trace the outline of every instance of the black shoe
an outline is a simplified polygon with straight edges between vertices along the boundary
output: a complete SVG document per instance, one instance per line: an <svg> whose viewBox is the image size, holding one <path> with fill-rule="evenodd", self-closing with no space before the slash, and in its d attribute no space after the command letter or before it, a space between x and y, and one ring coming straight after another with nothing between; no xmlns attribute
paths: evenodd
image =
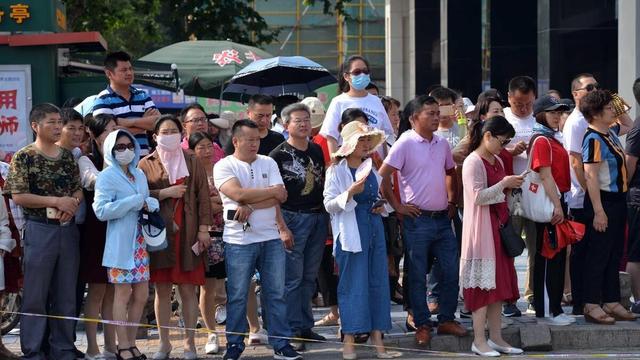
<svg viewBox="0 0 640 360"><path fill-rule="evenodd" d="M274 351L274 359L277 360L300 360L304 358L292 348L291 345L288 345L278 351Z"/></svg>
<svg viewBox="0 0 640 360"><path fill-rule="evenodd" d="M407 332L416 332L417 330L417 328L413 325L409 324L408 319L405 321L405 325Z"/></svg>
<svg viewBox="0 0 640 360"><path fill-rule="evenodd" d="M460 317L461 318L472 318L472 312L467 310L462 309L459 311Z"/></svg>
<svg viewBox="0 0 640 360"><path fill-rule="evenodd" d="M83 359L85 358L85 354L81 351L76 348L74 348L74 355L76 359Z"/></svg>
<svg viewBox="0 0 640 360"><path fill-rule="evenodd" d="M504 304L502 314L506 317L521 317L522 315L521 311L517 308L516 304L511 303L513 304Z"/></svg>
<svg viewBox="0 0 640 360"><path fill-rule="evenodd" d="M310 329L306 330L304 330L300 333L298 337L306 340L319 341L325 341L326 339L325 337L319 334L314 332Z"/></svg>
<svg viewBox="0 0 640 360"><path fill-rule="evenodd" d="M227 348L224 354L222 359L225 360L237 360L241 357L242 351L238 345L231 345L231 346Z"/></svg>

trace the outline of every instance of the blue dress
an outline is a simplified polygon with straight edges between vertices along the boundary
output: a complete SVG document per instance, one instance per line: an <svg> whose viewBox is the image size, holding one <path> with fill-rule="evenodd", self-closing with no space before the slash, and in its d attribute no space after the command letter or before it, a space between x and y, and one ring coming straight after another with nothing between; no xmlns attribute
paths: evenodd
<svg viewBox="0 0 640 360"><path fill-rule="evenodd" d="M342 331L346 334L367 333L374 330L385 331L391 329L389 284L388 277L387 260L384 229L381 216L371 212L372 206L379 198L378 183L375 175L372 171L365 181L365 188L363 192L353 197L357 204L355 209L361 243L362 251L357 253L342 251L339 237L337 241L335 257L339 272L338 295L338 305L341 319ZM353 177L356 169L350 169Z"/></svg>

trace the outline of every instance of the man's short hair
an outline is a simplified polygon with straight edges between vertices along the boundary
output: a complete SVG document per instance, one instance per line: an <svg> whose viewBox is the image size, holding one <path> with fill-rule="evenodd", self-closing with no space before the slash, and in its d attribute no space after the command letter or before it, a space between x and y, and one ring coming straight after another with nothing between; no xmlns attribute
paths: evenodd
<svg viewBox="0 0 640 360"><path fill-rule="evenodd" d="M192 103L186 105L186 106L182 108L179 114L179 119L184 125L185 118L188 112L193 109L197 109L202 111L205 115L206 116L207 114L205 110L202 105L198 104L200 103Z"/></svg>
<svg viewBox="0 0 640 360"><path fill-rule="evenodd" d="M582 85L580 81L584 78L594 78L594 75L590 73L580 73L574 77L571 83L571 91L575 91L582 87Z"/></svg>
<svg viewBox="0 0 640 360"><path fill-rule="evenodd" d="M406 112L407 118L411 118L415 114L420 112L425 105L438 105L437 101L434 97L426 95L419 95L410 101L405 107L404 112Z"/></svg>
<svg viewBox="0 0 640 360"><path fill-rule="evenodd" d="M521 93L526 94L533 91L534 95L537 95L536 87L536 83L534 79L528 76L516 76L509 81L508 88L510 95L514 95L516 91L520 91Z"/></svg>
<svg viewBox="0 0 640 360"><path fill-rule="evenodd" d="M256 104L263 105L273 105L274 101L272 97L268 95L260 94L255 94L250 97L248 104L248 107L251 108Z"/></svg>
<svg viewBox="0 0 640 360"><path fill-rule="evenodd" d="M288 123L291 119L291 115L293 112L302 111L306 112L309 116L311 116L311 112L308 106L302 103L294 103L285 107L281 112L281 117L284 124L288 124Z"/></svg>
<svg viewBox="0 0 640 360"><path fill-rule="evenodd" d="M588 123L591 123L594 117L602 113L606 105L612 102L613 98L612 94L607 90L602 90L598 89L588 93L581 99L580 104L580 110L584 116Z"/></svg>
<svg viewBox="0 0 640 360"><path fill-rule="evenodd" d="M49 103L43 103L34 106L31 110L29 115L29 119L30 123L40 123L44 119L45 119L48 114L60 114L60 109L53 104Z"/></svg>
<svg viewBox="0 0 640 360"><path fill-rule="evenodd" d="M63 107L60 111L60 115L63 122L63 126L67 125L70 121L78 121L84 124L83 118L81 114L72 108L68 107Z"/></svg>
<svg viewBox="0 0 640 360"><path fill-rule="evenodd" d="M235 122L232 128L232 137L237 137L243 127L251 128L254 129L258 129L258 127L256 123L248 119L242 119Z"/></svg>
<svg viewBox="0 0 640 360"><path fill-rule="evenodd" d="M434 89L428 94L437 100L438 101L452 100L451 101L452 103L456 103L455 102L458 97L458 95L456 92L449 88L445 87L439 87Z"/></svg>
<svg viewBox="0 0 640 360"><path fill-rule="evenodd" d="M104 61L104 67L109 70L112 71L117 67L117 62L119 61L126 62L130 62L131 60L131 56L127 53L123 51L119 51L115 52L112 52L107 54Z"/></svg>
<svg viewBox="0 0 640 360"><path fill-rule="evenodd" d="M634 83L632 89L633 93L637 103L640 104L640 77L634 81Z"/></svg>

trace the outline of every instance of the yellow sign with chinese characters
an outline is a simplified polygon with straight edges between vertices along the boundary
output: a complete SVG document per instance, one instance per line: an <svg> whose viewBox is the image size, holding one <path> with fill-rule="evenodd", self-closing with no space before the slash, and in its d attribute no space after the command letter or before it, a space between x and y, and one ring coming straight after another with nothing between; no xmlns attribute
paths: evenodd
<svg viewBox="0 0 640 360"><path fill-rule="evenodd" d="M67 30L66 15L60 8L56 8L56 21L59 27L64 30Z"/></svg>
<svg viewBox="0 0 640 360"><path fill-rule="evenodd" d="M11 11L10 16L17 24L22 24L26 19L30 18L29 5L18 3L20 4L10 5L10 7Z"/></svg>

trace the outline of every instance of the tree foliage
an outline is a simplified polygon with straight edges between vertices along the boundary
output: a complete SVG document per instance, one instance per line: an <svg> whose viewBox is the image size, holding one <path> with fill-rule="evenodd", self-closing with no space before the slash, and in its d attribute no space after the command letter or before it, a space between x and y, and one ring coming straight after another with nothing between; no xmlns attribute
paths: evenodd
<svg viewBox="0 0 640 360"><path fill-rule="evenodd" d="M259 46L277 40L278 29L270 29L264 18L254 10L253 2L266 0L93 0L63 0L67 10L67 19L70 31L99 31L107 41L110 49L125 50L137 58L151 51L176 42L193 39L208 40L229 40L243 44ZM345 15L344 4L352 0L303 0L304 5L322 4L324 13L331 15L335 13Z"/></svg>

